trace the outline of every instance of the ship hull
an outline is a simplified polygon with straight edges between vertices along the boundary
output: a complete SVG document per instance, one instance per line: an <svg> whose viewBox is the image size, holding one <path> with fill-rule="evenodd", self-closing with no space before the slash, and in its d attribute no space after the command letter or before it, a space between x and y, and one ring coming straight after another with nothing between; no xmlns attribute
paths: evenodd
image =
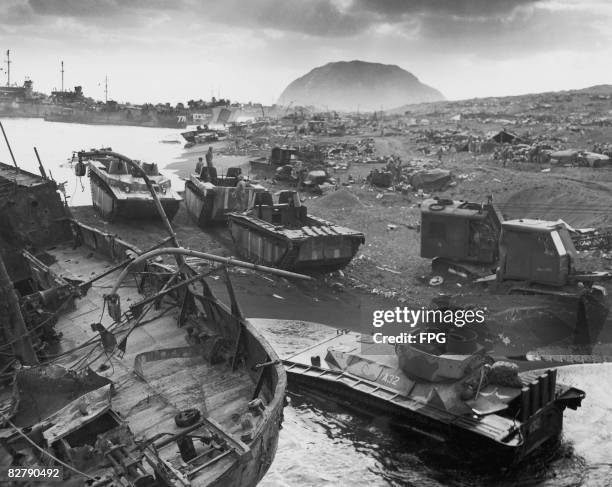
<svg viewBox="0 0 612 487"><path fill-rule="evenodd" d="M327 234L321 230L308 237L292 238L285 232L279 232L268 229L267 225L259 224L257 220L237 214L229 214L229 228L237 251L240 256L260 264L293 270L322 270L329 271L341 269L350 263L360 246L364 241L363 235L356 232L352 234ZM310 228L320 228L312 226Z"/></svg>
<svg viewBox="0 0 612 487"><path fill-rule="evenodd" d="M562 431L564 409L578 409L586 395L582 391L556 382L556 370L513 371L512 381L507 374L503 380L491 373L484 381L484 364L492 362L481 354L457 355L455 349L437 349L440 355L431 354L419 346L382 343L360 333L339 333L284 360L290 385L374 417L383 416L404 429L446 444L453 450L473 455L481 461L483 456L506 465L521 461L545 443L557 441ZM508 365L501 362L498 369L493 363L490 370L509 370ZM479 387L470 391L469 383Z"/></svg>
<svg viewBox="0 0 612 487"><path fill-rule="evenodd" d="M241 210L240 204L237 198L235 186L216 186L210 183L204 183L193 176L190 180L185 183L185 191L184 195L185 205L188 213L195 223L202 229L217 225L223 225L227 223L229 213ZM263 192L264 188L258 185L248 185L245 189L245 200L251 199L254 193Z"/></svg>
<svg viewBox="0 0 612 487"><path fill-rule="evenodd" d="M205 192L200 189L191 181L187 181L185 185L185 191L184 196L186 209L193 221L201 228L206 228L215 224L223 224L226 220L226 213L232 210L220 208L215 209L215 195L213 191Z"/></svg>
<svg viewBox="0 0 612 487"><path fill-rule="evenodd" d="M286 373L274 350L254 327L240 315L238 304L233 300L231 309L216 298L202 275L185 263L167 264L149 255L145 261L141 250L115 236L74 220L61 200L53 181L0 164L0 180L7 184L7 197L19 199L13 204L0 207L3 222L0 252L17 260L10 280L23 291L23 303L34 303L36 310L23 315L29 353L26 363L41 363L33 367L14 367L13 355L0 356L1 368L14 376L0 387L2 411L0 465L9 465L18 458L31 465L58 466L54 459L64 463L62 486L75 487L84 485L83 476L104 485L190 485L195 487L226 486L255 486L268 470L276 453L287 384ZM27 211L28 241L4 239L14 225L18 231ZM0 336L0 345L16 354L25 349ZM48 478L36 478L38 485L58 485ZM176 284L178 272L192 284ZM128 275L139 281L135 287ZM159 253L173 253L168 248ZM49 450L58 457L48 457Z"/></svg>
<svg viewBox="0 0 612 487"><path fill-rule="evenodd" d="M203 430L195 429L193 434L208 434L211 429L218 428L217 434L225 434L229 441L224 452L200 461L201 469L193 468L188 476L193 487L255 487L267 472L275 457L282 420L287 379L282 364L273 361L278 358L259 332L247 321L238 322L227 307L214 299L208 298L214 308L218 323L212 325L211 334L226 337L231 343L239 336L245 362L234 371L228 362L216 364L202 360L199 349L188 342L181 346L183 330L177 324L178 315L155 319L146 326L147 332L136 330L130 338L127 352L106 375L114 383L121 383L109 405L135 437L152 437L186 434L186 429L174 426L173 417L179 404L194 404L208 413L201 421ZM43 290L47 281L39 281L39 276L53 276L60 270L73 276L82 271L81 261L88 260L87 272L107 269L109 263L124 261L139 250L113 236L71 220L66 220L75 239L55 246L47 251L61 264L46 265L35 259L32 274ZM73 340L86 334L75 323L89 323L94 315L100 316L99 310L88 305L84 309L68 310L68 316L60 316L56 329L67 341L58 343L50 352L59 354L73 346ZM56 403L64 397L63 389L52 385L43 371L41 386L26 394L37 394L41 401L33 417L59 407ZM254 426L246 439L230 417L243 414L254 394L262 399L266 407L252 418ZM14 421L21 427L26 427L30 415L25 403ZM177 450L177 440L158 445L162 457ZM64 485L73 486L82 485L81 479L65 471ZM96 291L95 287L89 289L87 303L98 301L105 290ZM272 361L264 372L254 370L254 364ZM137 291L131 286L123 297L137 300ZM6 440L12 445L19 440L15 434ZM261 392L253 394L259 387L260 376L264 376ZM30 377L23 385L36 384ZM71 314L81 316L80 320L74 321ZM72 387L71 374L65 382ZM77 391L77 400L86 401ZM96 380L107 380L94 374ZM234 445L242 446L243 450L236 450ZM98 362L90 366L97 370ZM7 461L0 453L0 460Z"/></svg>
<svg viewBox="0 0 612 487"><path fill-rule="evenodd" d="M75 123L93 125L116 125L171 128L183 128L186 126L185 117L177 115L168 115L152 113L148 115L128 115L128 112L101 112L78 110L71 109L72 111L67 113L57 112L46 113L43 120L52 122Z"/></svg>
<svg viewBox="0 0 612 487"><path fill-rule="evenodd" d="M323 400L330 400L352 411L371 417L387 417L395 425L410 433L417 434L441 443L448 443L455 450L479 463L485 460L489 463L505 466L518 463L546 443L557 442L562 432L563 414L564 407L554 403L543 408L524 425L520 430L531 431L522 445L508 444L485 437L475 432L462 429L452 424L436 420L381 398L369 396L365 397L363 393L338 380L324 380L319 377L293 372L290 367L287 371L290 388Z"/></svg>

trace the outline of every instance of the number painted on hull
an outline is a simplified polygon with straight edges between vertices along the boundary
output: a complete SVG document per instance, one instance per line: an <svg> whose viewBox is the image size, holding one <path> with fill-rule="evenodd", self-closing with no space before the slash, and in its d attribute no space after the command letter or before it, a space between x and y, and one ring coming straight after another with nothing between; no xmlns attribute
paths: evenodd
<svg viewBox="0 0 612 487"><path fill-rule="evenodd" d="M380 380L392 386L397 386L400 380L400 377L396 375L386 373L381 376Z"/></svg>

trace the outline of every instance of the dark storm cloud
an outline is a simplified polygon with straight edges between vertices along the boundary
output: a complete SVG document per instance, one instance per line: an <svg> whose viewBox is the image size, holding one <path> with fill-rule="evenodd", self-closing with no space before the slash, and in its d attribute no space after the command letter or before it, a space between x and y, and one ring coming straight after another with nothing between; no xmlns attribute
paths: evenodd
<svg viewBox="0 0 612 487"><path fill-rule="evenodd" d="M357 34L367 28L369 23L368 19L349 11L344 13L330 0L263 0L255 1L233 0L227 0L222 2L210 2L202 12L209 15L211 19L221 21L225 23L255 28L260 27L324 37L337 37Z"/></svg>
<svg viewBox="0 0 612 487"><path fill-rule="evenodd" d="M177 9L181 6L181 2L169 0L29 0L28 2L34 14L51 16L74 17L111 17L123 14L136 14L145 11L168 10Z"/></svg>
<svg viewBox="0 0 612 487"><path fill-rule="evenodd" d="M323 37L335 37L357 34L371 23L370 14L355 14L351 12L341 12L331 0L142 0L28 0L24 0L21 13L24 18L31 17L32 23L36 23L36 17L51 17L80 19L97 18L103 21L121 19L122 23L132 20L141 23L143 17L154 18L164 14L176 19L177 23L202 24L211 23L254 29L266 28Z"/></svg>
<svg viewBox="0 0 612 487"><path fill-rule="evenodd" d="M448 15L447 22L452 23L455 17L468 18L489 18L493 20L514 11L517 7L536 4L539 0L354 0L347 2L327 0L110 0L29 0L22 13L41 16L112 19L120 17L124 20L141 16L154 16L164 12L170 15L188 15L190 22L196 23L209 21L249 28L270 28L280 31L295 32L320 37L339 37L355 35L381 23L400 24L409 18L418 20L422 15L435 14Z"/></svg>
<svg viewBox="0 0 612 487"><path fill-rule="evenodd" d="M503 14L507 14L513 11L518 7L537 3L541 0L355 0L351 9L357 11L368 12L391 21L399 16L418 14L446 14L451 16L470 17L493 17Z"/></svg>
<svg viewBox="0 0 612 487"><path fill-rule="evenodd" d="M320 37L339 37L357 34L371 24L370 14L363 15L340 11L331 0L123 0L7 0L5 4L0 1L0 25L39 25L50 20L69 19L92 28L114 25L120 27L133 22L136 26L166 18L170 29L188 26L203 26L211 24L255 30L265 28ZM91 24L89 19L97 19L99 23Z"/></svg>
<svg viewBox="0 0 612 487"><path fill-rule="evenodd" d="M598 13L570 11L560 11L553 14L546 10L537 8L529 11L520 11L511 16L487 19L479 18L458 18L451 22L442 14L430 14L423 17L421 23L421 35L430 48L447 50L452 49L475 53L488 57L497 57L501 55L507 58L528 53L569 47L573 50L589 51L601 38L601 33L596 29L585 29L584 26L591 25L598 17Z"/></svg>
<svg viewBox="0 0 612 487"><path fill-rule="evenodd" d="M66 20L70 20L75 28L72 37L83 36L98 32L102 43L111 35L119 39L121 30L131 41L151 39L147 27L154 25L157 33L171 37L202 36L214 29L240 34L238 29L249 30L257 36L262 29L270 29L280 33L311 37L305 41L320 46L328 40L345 38L347 42L365 42L373 32L404 42L402 35L421 46L459 51L467 49L474 53L484 53L504 42L534 50L568 46L574 41L582 48L586 41L597 41L598 32L591 30L574 40L571 33L581 31L576 19L589 26L597 14L592 12L577 14L551 10L543 0L4 0L0 4L0 30L3 25L14 29L29 24L33 26L28 33L39 38L70 36L70 32L61 32Z"/></svg>

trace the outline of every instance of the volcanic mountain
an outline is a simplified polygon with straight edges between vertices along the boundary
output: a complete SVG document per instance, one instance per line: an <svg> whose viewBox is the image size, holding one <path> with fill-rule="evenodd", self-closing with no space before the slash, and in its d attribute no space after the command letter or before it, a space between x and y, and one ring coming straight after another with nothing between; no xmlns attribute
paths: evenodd
<svg viewBox="0 0 612 487"><path fill-rule="evenodd" d="M444 96L437 90L420 82L413 74L395 65L388 65L354 60L349 62L332 62L316 68L289 84L280 96L278 103L282 105L309 106L346 111L370 111L393 108L408 104L444 100Z"/></svg>

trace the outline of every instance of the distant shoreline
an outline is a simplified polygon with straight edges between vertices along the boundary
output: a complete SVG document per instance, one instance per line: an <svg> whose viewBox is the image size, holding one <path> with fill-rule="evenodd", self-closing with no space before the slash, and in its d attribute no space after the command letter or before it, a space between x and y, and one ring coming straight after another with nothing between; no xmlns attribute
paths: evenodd
<svg viewBox="0 0 612 487"><path fill-rule="evenodd" d="M179 178L188 179L193 172L200 156L204 159L209 147L213 147L213 163L218 170L219 174L224 173L230 167L240 167L244 169L248 169L249 159L252 157L245 155L226 155L218 152L219 150L226 147L226 141L221 141L204 144L198 144L188 149L185 149L181 155L174 161L166 165L164 169L174 171Z"/></svg>

